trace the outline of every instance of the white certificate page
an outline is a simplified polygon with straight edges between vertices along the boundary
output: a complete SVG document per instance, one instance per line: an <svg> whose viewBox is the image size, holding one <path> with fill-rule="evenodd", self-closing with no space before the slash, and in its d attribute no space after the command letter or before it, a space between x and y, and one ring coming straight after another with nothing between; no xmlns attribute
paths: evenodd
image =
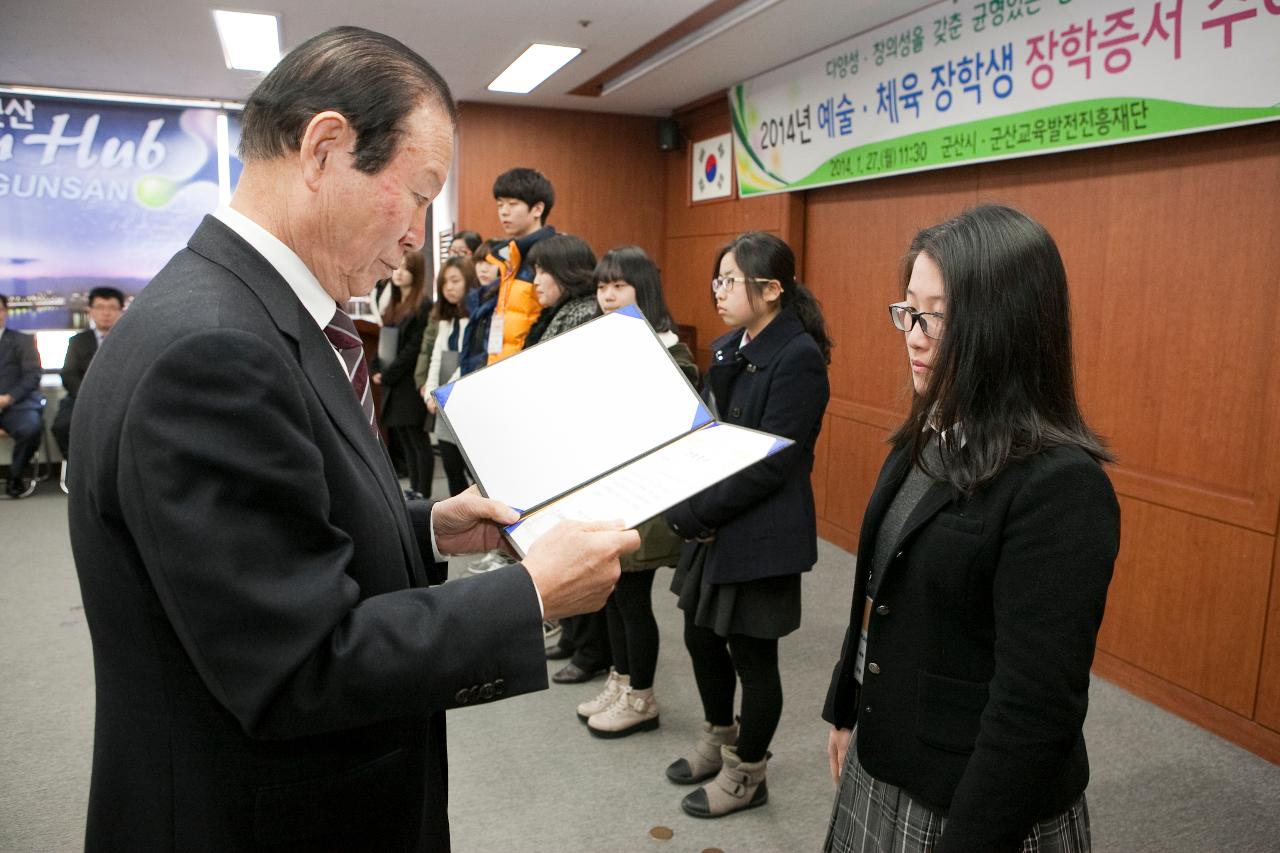
<svg viewBox="0 0 1280 853"><path fill-rule="evenodd" d="M441 408L485 494L524 513L709 421L711 415L643 317L619 311L596 319L452 383Z"/></svg>
<svg viewBox="0 0 1280 853"><path fill-rule="evenodd" d="M562 520L621 520L626 527L633 527L738 471L794 443L769 434L727 424L714 423L696 431L555 501L507 529L508 535L522 557L537 539Z"/></svg>

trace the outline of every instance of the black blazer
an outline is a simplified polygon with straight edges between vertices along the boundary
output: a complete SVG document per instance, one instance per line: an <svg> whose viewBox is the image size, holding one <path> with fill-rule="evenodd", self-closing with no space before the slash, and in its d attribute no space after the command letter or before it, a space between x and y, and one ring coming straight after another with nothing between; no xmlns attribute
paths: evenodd
<svg viewBox="0 0 1280 853"><path fill-rule="evenodd" d="M389 364L383 364L375 359L374 370L382 374L382 396L381 423L386 428L401 426L421 426L426 422L427 411L423 398L418 394L414 379L414 372L432 307L431 301L425 301L419 310L396 326L399 330L396 356Z"/></svg>
<svg viewBox="0 0 1280 853"><path fill-rule="evenodd" d="M92 359L99 347L95 330L89 329L78 333L69 340L63 366L60 372L63 384L69 396L74 396L79 390Z"/></svg>
<svg viewBox="0 0 1280 853"><path fill-rule="evenodd" d="M1082 727L1087 707L1090 668L1119 540L1119 507L1106 473L1078 447L1059 447L1010 464L992 483L967 499L955 495L949 484L934 482L908 518L880 584L869 627L863 688L852 676L878 525L911 466L907 449L892 451L881 472L862 522L850 625L826 700L824 719L845 729L856 725L858 758L871 775L902 788L949 819L938 852L1016 850L1034 822L1067 810L1085 789L1089 771Z"/></svg>
<svg viewBox="0 0 1280 853"><path fill-rule="evenodd" d="M97 696L95 742L86 847L94 850L444 850L449 845L443 709L541 689L547 685L536 591L519 565L461 583L428 588L445 567L421 560L429 552L429 504L404 501L384 451L373 436L332 347L281 276L224 223L207 216L188 244L143 291L103 343L75 410L73 432L88 445L71 458L70 534L94 651Z"/></svg>
<svg viewBox="0 0 1280 853"><path fill-rule="evenodd" d="M714 532L716 539L707 556L704 579L711 583L731 583L806 572L817 562L816 516L810 479L816 442L829 396L828 370L819 347L793 312L786 308L755 338L740 350L741 328L712 343L714 357L704 385L703 397L714 402L720 421L766 431L795 440L795 444L693 496L664 513L669 525L686 539L704 538Z"/></svg>
<svg viewBox="0 0 1280 853"><path fill-rule="evenodd" d="M0 335L0 394L12 395L11 408L27 408L38 407L44 399L40 391L42 369L34 335L7 328Z"/></svg>

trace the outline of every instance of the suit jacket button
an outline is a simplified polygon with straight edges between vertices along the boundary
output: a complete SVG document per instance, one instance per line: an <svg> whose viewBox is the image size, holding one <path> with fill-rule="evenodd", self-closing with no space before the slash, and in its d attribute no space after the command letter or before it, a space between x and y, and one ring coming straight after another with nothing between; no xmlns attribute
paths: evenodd
<svg viewBox="0 0 1280 853"><path fill-rule="evenodd" d="M903 556L905 552L903 551L898 551L895 555L894 559L901 559Z"/></svg>
<svg viewBox="0 0 1280 853"><path fill-rule="evenodd" d="M505 684L503 679L499 678L493 681L494 692L494 696L497 697L504 695L505 689Z"/></svg>
<svg viewBox="0 0 1280 853"><path fill-rule="evenodd" d="M880 666L874 662L870 662L867 667L868 671L872 674L880 674L881 670Z"/></svg>
<svg viewBox="0 0 1280 853"><path fill-rule="evenodd" d="M468 691L468 702L474 702L480 697L480 685L473 685Z"/></svg>
<svg viewBox="0 0 1280 853"><path fill-rule="evenodd" d="M455 700L459 705L467 704L468 700L468 690L465 687L457 692Z"/></svg>
<svg viewBox="0 0 1280 853"><path fill-rule="evenodd" d="M751 373L755 373L758 369L756 365L749 363L746 368L746 372Z"/></svg>
<svg viewBox="0 0 1280 853"><path fill-rule="evenodd" d="M731 416L736 418L741 416L742 412L740 407L733 407L730 412Z"/></svg>
<svg viewBox="0 0 1280 853"><path fill-rule="evenodd" d="M486 683L480 691L480 695L483 700L489 700L493 698L495 694L493 683Z"/></svg>
<svg viewBox="0 0 1280 853"><path fill-rule="evenodd" d="M890 608L886 605L883 604L876 607L876 611L878 615L885 616L890 613Z"/></svg>

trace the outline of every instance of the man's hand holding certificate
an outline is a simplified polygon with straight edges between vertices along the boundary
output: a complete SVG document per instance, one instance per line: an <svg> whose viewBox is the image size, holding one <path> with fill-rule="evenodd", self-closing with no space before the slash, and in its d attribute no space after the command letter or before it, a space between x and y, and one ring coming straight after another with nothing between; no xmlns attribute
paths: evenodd
<svg viewBox="0 0 1280 853"><path fill-rule="evenodd" d="M666 349L637 309L629 308L604 316L432 392L484 493L514 508L521 518L505 529L512 544L520 555L537 556L536 544L562 521L593 522L618 521L631 528L719 481L791 444L788 439L716 421L667 353ZM530 438L549 436L572 453L529 454ZM619 415L643 410L643 417Z"/></svg>

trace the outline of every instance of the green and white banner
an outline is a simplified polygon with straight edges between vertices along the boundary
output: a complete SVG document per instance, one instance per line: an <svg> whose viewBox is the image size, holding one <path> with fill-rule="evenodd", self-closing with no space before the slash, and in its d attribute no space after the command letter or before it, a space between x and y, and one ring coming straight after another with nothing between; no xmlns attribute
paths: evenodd
<svg viewBox="0 0 1280 853"><path fill-rule="evenodd" d="M1034 155L1280 119L1280 0L945 0L731 88L730 93L737 177L740 196L809 188L981 161Z"/></svg>

